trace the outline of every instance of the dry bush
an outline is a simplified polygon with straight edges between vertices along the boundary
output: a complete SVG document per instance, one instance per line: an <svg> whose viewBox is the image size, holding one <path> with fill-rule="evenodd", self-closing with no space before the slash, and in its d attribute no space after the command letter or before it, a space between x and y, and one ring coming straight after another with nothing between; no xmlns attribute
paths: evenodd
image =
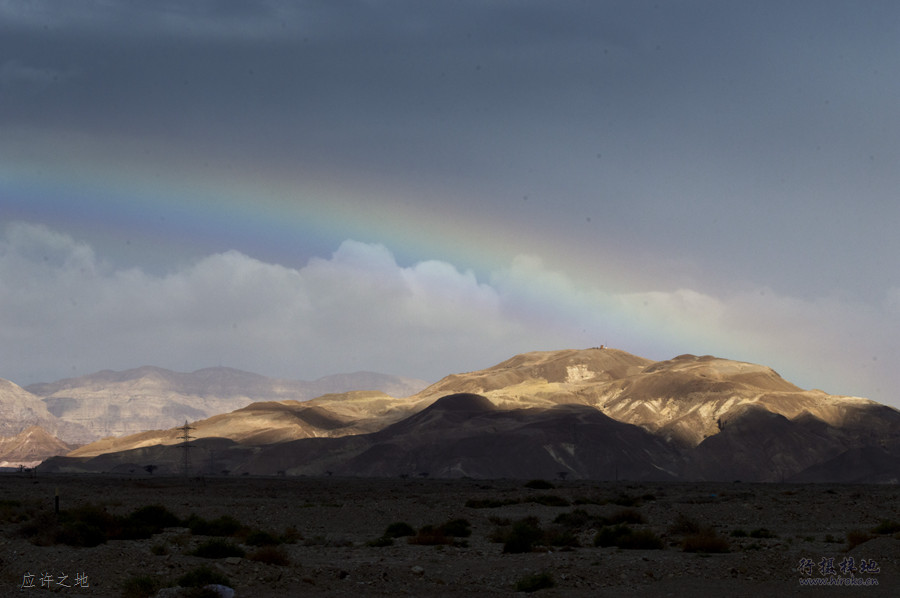
<svg viewBox="0 0 900 598"><path fill-rule="evenodd" d="M701 533L701 526L698 521L681 513L678 513L674 521L669 525L668 530L669 533L675 535L695 535Z"/></svg>
<svg viewBox="0 0 900 598"><path fill-rule="evenodd" d="M698 533L685 536L682 543L682 551L687 552L714 553L724 553L729 552L730 548L729 544L726 538L720 536L711 528L704 528Z"/></svg>
<svg viewBox="0 0 900 598"><path fill-rule="evenodd" d="M288 555L284 549L279 546L268 545L264 546L249 554L247 558L250 560L278 566L286 566L290 564L290 560Z"/></svg>

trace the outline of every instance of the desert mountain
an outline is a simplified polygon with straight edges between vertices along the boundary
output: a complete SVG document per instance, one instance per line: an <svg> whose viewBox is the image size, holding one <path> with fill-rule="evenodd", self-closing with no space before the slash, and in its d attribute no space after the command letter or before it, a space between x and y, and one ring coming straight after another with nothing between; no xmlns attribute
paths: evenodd
<svg viewBox="0 0 900 598"><path fill-rule="evenodd" d="M46 404L37 396L9 381L4 379L0 379L0 441L12 438L34 426L39 426L51 434L63 439L67 442L76 444L88 442L95 438L89 430L78 424L62 420L51 413Z"/></svg>
<svg viewBox="0 0 900 598"><path fill-rule="evenodd" d="M65 443L48 433L41 426L32 426L11 438L0 438L0 467L33 467L42 461L49 455L59 455L68 453L73 447Z"/></svg>
<svg viewBox="0 0 900 598"><path fill-rule="evenodd" d="M61 420L77 424L89 430L93 440L113 436L122 436L181 425L185 420L194 421L245 407L253 402L302 401L327 392L343 392L356 389L386 389L398 396L406 396L424 387L426 382L368 372L330 376L311 382L275 379L230 368L208 368L189 373L181 373L155 367L147 366L122 372L104 371L81 377L27 386L27 391L43 400L47 411Z"/></svg>
<svg viewBox="0 0 900 598"><path fill-rule="evenodd" d="M563 472L574 477L601 478L775 481L796 479L837 480L848 472L822 469L825 463L848 468L859 462L858 454L878 456L870 474L879 480L900 479L900 412L869 400L800 389L764 366L706 356L684 355L659 363L609 348L526 353L482 371L450 376L408 398L394 398L382 393L331 394L307 402L283 401L258 402L244 409L194 423L194 461L200 469L260 474L339 474L375 476L427 473L437 476L506 477L548 476ZM151 459L164 470L177 471L181 456L176 429L92 444L42 466L55 469L132 470Z"/></svg>

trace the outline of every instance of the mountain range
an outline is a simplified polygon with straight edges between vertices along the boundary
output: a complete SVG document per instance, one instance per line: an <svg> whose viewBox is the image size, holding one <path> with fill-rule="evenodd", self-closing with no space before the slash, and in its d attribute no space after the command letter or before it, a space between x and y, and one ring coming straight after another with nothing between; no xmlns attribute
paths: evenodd
<svg viewBox="0 0 900 598"><path fill-rule="evenodd" d="M451 375L407 397L397 397L376 390L326 394L310 400L264 400L190 423L188 449L184 448L183 430L172 428L100 440L44 462L39 469L49 471L135 472L153 464L160 472L178 473L188 451L192 474L409 476L496 478L565 477L598 479L756 481L823 481L897 483L900 479L900 411L870 400L800 389L766 366L707 356L682 355L659 363L612 348L524 353L482 371Z"/></svg>
<svg viewBox="0 0 900 598"><path fill-rule="evenodd" d="M344 392L359 388L373 388L399 396L407 396L427 386L425 381L368 372L332 375L312 381L272 379L256 374L223 367L201 369L191 373L182 373L155 367L144 367L117 372L107 370L80 377L20 387L11 381L0 379L0 467L23 463L30 466L48 456L60 454L60 442L72 448L104 438L126 436L151 430L171 428L188 420L192 421L239 409L257 401L306 400L327 393ZM33 426L40 427L54 442L33 434L17 437ZM15 454L2 450L2 446L19 446ZM20 456L23 450L36 459L24 459Z"/></svg>

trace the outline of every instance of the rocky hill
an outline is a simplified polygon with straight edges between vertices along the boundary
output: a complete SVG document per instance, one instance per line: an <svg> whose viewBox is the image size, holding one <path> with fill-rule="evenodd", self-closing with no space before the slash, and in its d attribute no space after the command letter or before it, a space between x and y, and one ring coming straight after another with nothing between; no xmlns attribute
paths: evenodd
<svg viewBox="0 0 900 598"><path fill-rule="evenodd" d="M683 355L660 363L609 348L526 353L482 371L452 375L408 398L395 398L377 391L326 395L310 401L270 401L193 423L191 452L196 471L262 474L390 476L424 474L447 477L543 477L557 475L598 479L783 481L788 480L900 481L900 411L862 398L837 396L797 388L768 367L707 356ZM177 471L183 454L176 429L94 443L41 466L51 470L132 471L150 462L169 472ZM859 470L860 455L875 455L867 468Z"/></svg>
<svg viewBox="0 0 900 598"><path fill-rule="evenodd" d="M73 447L63 442L56 437L48 433L41 426L32 426L10 438L0 438L0 468L33 467L40 463L49 455L60 455L68 453Z"/></svg>

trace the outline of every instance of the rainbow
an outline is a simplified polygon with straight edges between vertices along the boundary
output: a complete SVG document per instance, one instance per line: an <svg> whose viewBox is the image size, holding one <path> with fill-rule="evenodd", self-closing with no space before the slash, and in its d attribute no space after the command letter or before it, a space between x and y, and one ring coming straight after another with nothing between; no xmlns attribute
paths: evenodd
<svg viewBox="0 0 900 598"><path fill-rule="evenodd" d="M537 329L551 346L521 346L520 351L610 345L653 359L666 359L681 353L711 354L772 365L794 383L822 385L822 370L814 372L791 347L773 355L774 346L764 335L722 329L703 314L673 320L670 311L649 300L643 308L623 304L622 297L635 289L652 289L654 282L641 277L642 267L627 255L606 250L588 251L563 238L549 238L539 230L514 230L495 213L469 214L455 208L453 196L422 203L420 197L434 197L435 191L373 177L352 179L327 172L309 173L283 164L228 166L220 159L210 164L160 148L152 149L153 160L137 161L134 149L114 154L82 138L78 150L30 161L19 158L37 150L0 157L0 192L4 220L22 220L102 234L126 244L130 238L181 255L237 249L249 256L301 268L310 257L326 255L347 239L386 245L402 266L430 259L447 261L462 270L471 270L479 280L503 288L512 311ZM848 372L832 372L826 382L852 378ZM37 141L41 150L54 146Z"/></svg>

